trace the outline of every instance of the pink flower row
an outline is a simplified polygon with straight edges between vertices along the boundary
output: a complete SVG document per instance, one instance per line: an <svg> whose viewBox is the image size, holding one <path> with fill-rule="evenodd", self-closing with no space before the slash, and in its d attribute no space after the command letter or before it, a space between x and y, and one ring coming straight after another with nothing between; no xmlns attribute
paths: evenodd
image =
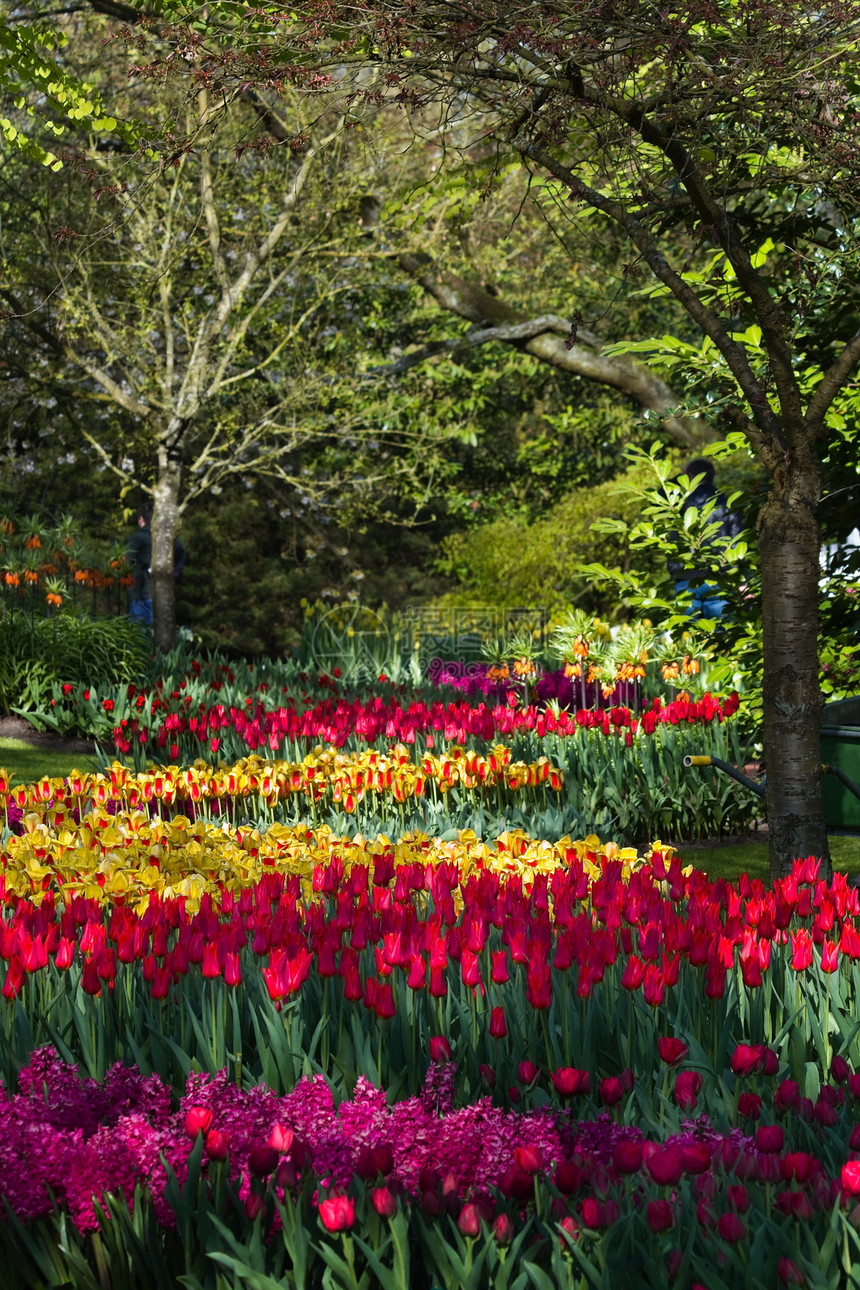
<svg viewBox="0 0 860 1290"><path fill-rule="evenodd" d="M281 1201L311 1192L322 1225L333 1231L347 1230L355 1222L355 1196L364 1185L378 1214L390 1218L400 1206L419 1205L426 1216L452 1214L468 1237L477 1235L483 1220L493 1225L498 1240L510 1239L515 1223L535 1198L535 1184L549 1188L554 1218L569 1232L610 1227L630 1203L643 1210L653 1232L666 1231L679 1223L683 1184L699 1225L731 1243L748 1236L745 1220L763 1184L776 1214L801 1223L830 1210L836 1200L853 1207L860 1190L859 1129L851 1133L851 1156L842 1164L790 1146L782 1124L762 1124L752 1136L737 1129L720 1135L703 1116L659 1142L604 1112L596 1119L575 1122L569 1112L546 1105L528 1113L501 1109L488 1098L456 1109L453 1094L455 1071L446 1041L438 1038L422 1095L389 1105L386 1095L360 1076L351 1099L337 1106L322 1075L304 1080L283 1098L258 1085L247 1092L219 1076L191 1075L177 1111L172 1111L169 1090L155 1077L116 1065L102 1083L82 1079L50 1049L37 1050L20 1076L18 1095L0 1094L0 1157L4 1200L25 1221L50 1211L54 1195L82 1231L97 1226L94 1202L121 1189L130 1198L137 1183L149 1186L161 1224L172 1226L175 1218L164 1196L168 1168L184 1182L191 1148L202 1134L204 1174L226 1167L251 1219L263 1209L265 1186L273 1186ZM769 1049L740 1045L732 1061L739 1078L769 1068ZM518 1073L525 1087L532 1086L541 1073L527 1061ZM627 1098L633 1087L632 1071L611 1079ZM833 1151L833 1134L822 1134L822 1156ZM664 1059L684 1056L671 1045L660 1048ZM842 1087L824 1084L837 1105ZM570 1077L557 1071L552 1079L557 1089Z"/></svg>

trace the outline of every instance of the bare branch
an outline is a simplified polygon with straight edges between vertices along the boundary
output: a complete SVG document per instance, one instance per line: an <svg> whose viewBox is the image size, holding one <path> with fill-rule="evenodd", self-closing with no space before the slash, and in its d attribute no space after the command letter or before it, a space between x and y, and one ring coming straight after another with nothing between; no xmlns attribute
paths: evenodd
<svg viewBox="0 0 860 1290"><path fill-rule="evenodd" d="M83 437L95 450L107 468L120 478L124 484L137 483L145 492L151 492L152 490L138 481L128 472L117 466L112 460L104 448L84 426L79 425L79 430Z"/></svg>

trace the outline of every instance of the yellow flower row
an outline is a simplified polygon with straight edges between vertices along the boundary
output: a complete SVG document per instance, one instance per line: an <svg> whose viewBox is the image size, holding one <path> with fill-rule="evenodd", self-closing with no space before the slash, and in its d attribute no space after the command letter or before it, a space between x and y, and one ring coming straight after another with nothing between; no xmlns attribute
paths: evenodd
<svg viewBox="0 0 860 1290"><path fill-rule="evenodd" d="M329 794L351 813L367 792L392 793L398 801L421 796L430 782L443 794L457 785L469 789L501 785L512 791L544 785L557 792L563 787L563 770L542 757L535 763L511 762L509 749L500 746L483 755L454 746L441 756L426 754L418 764L412 762L408 748L399 744L384 753L369 748L353 755L317 747L302 762L272 761L253 754L231 766L214 767L198 759L189 769L160 766L138 774L115 762L107 773L84 774L74 770L67 780L47 778L15 788L7 797L23 810L48 801L60 802L74 798L100 806L114 800L135 808L156 799L168 803L257 796L271 806L297 793L316 801ZM9 776L0 769L0 794Z"/></svg>
<svg viewBox="0 0 860 1290"><path fill-rule="evenodd" d="M519 874L530 884L535 873L550 873L577 858L584 861L592 877L599 874L601 858L619 858L626 874L644 861L633 848L621 849L592 835L580 841L565 837L554 843L530 837L522 831L509 831L490 841L480 841L471 830L460 831L456 840L446 842L417 831L396 839L336 836L330 829L274 824L264 832L250 828L229 829L207 820L192 821L181 815L166 821L138 810L119 810L114 816L97 807L76 823L63 807L42 808L24 816L24 834L11 836L0 857L6 896L40 901L49 890L64 904L77 895L131 905L139 914L146 909L152 892L165 897L185 896L189 912L197 911L204 891L216 897L223 889L237 894L269 872L297 874L311 891L315 868L336 858L346 874L353 865L371 865L386 854L395 866L417 862L424 866L453 861L464 874L482 868L506 874Z"/></svg>

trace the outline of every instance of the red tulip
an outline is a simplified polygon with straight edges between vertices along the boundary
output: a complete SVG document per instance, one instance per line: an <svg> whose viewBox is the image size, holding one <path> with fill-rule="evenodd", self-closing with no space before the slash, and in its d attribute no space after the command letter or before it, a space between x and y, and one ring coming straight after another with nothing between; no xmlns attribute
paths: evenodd
<svg viewBox="0 0 860 1290"><path fill-rule="evenodd" d="M842 1189L845 1194L852 1197L860 1195L860 1161L854 1160L850 1160L842 1167L841 1176Z"/></svg>
<svg viewBox="0 0 860 1290"><path fill-rule="evenodd" d="M658 1049L661 1060L669 1065L675 1065L686 1057L688 1052L688 1045L680 1038L669 1036L663 1036L658 1039Z"/></svg>
<svg viewBox="0 0 860 1290"><path fill-rule="evenodd" d="M244 1210L247 1217L250 1221L254 1221L263 1211L265 1207L265 1202L264 1197L255 1192L250 1192L245 1199L244 1204Z"/></svg>
<svg viewBox="0 0 860 1290"><path fill-rule="evenodd" d="M599 1090L599 1099L602 1104L608 1106L617 1104L624 1097L624 1091L620 1078L613 1076L609 1076L600 1081Z"/></svg>
<svg viewBox="0 0 860 1290"><path fill-rule="evenodd" d="M444 1036L434 1036L430 1038L429 1044L430 1060L434 1062L442 1062L450 1060L452 1056L452 1051L449 1043Z"/></svg>
<svg viewBox="0 0 860 1290"><path fill-rule="evenodd" d="M737 1213L730 1211L720 1215L717 1226L719 1234L723 1240L733 1243L737 1243L743 1240L747 1234L747 1229Z"/></svg>
<svg viewBox="0 0 860 1290"><path fill-rule="evenodd" d="M510 1244L513 1238L514 1231L512 1221L509 1215L505 1213L500 1213L493 1222L493 1234L496 1241L499 1245L506 1246Z"/></svg>
<svg viewBox="0 0 860 1290"><path fill-rule="evenodd" d="M674 1216L671 1204L667 1199L649 1201L647 1209L647 1220L650 1228L656 1234L670 1229L674 1223Z"/></svg>
<svg viewBox="0 0 860 1290"><path fill-rule="evenodd" d="M694 1175L701 1176L711 1167L711 1150L707 1143L694 1141L685 1143L681 1148L681 1161L684 1172Z"/></svg>
<svg viewBox="0 0 860 1290"><path fill-rule="evenodd" d="M517 1073L517 1078L522 1085L528 1087L535 1083L539 1077L540 1072L538 1067L532 1062L526 1059L519 1063Z"/></svg>
<svg viewBox="0 0 860 1290"><path fill-rule="evenodd" d="M566 1238L571 1241L576 1242L579 1237L579 1225L576 1220L572 1215L567 1215L560 1221L559 1226L564 1235L560 1237L560 1242L562 1249L566 1248Z"/></svg>
<svg viewBox="0 0 860 1290"><path fill-rule="evenodd" d="M806 970L812 963L812 943L809 932L802 928L791 933L792 947L792 968L796 971Z"/></svg>
<svg viewBox="0 0 860 1290"><path fill-rule="evenodd" d="M213 1113L209 1107L193 1106L188 1109L185 1119L185 1131L188 1137L195 1140L199 1133L206 1134L210 1128L213 1118Z"/></svg>
<svg viewBox="0 0 860 1290"><path fill-rule="evenodd" d="M690 1111L695 1108L698 1096L702 1086L702 1077L699 1072L691 1071L681 1071L676 1078L674 1092L674 1099L682 1111Z"/></svg>
<svg viewBox="0 0 860 1290"><path fill-rule="evenodd" d="M355 1223L355 1202L352 1198L342 1195L329 1198L319 1203L319 1217L325 1228L331 1232L339 1232L349 1230Z"/></svg>
<svg viewBox="0 0 860 1290"><path fill-rule="evenodd" d="M278 1164L280 1156L277 1150L265 1143L261 1143L254 1146L249 1154L248 1165L250 1173L259 1178L266 1177L274 1171Z"/></svg>
<svg viewBox="0 0 860 1290"><path fill-rule="evenodd" d="M738 1100L738 1108L739 1114L749 1119L758 1119L761 1113L762 1105L762 1099L760 1096L748 1091L744 1091L740 1096Z"/></svg>
<svg viewBox="0 0 860 1290"><path fill-rule="evenodd" d="M457 1225L460 1232L467 1237L474 1238L480 1234L481 1228L481 1217L477 1205L470 1202L463 1205L459 1216Z"/></svg>
<svg viewBox="0 0 860 1290"><path fill-rule="evenodd" d="M225 1161L229 1154L229 1138L227 1133L219 1130L209 1130L205 1136L205 1149L208 1157L215 1161Z"/></svg>
<svg viewBox="0 0 860 1290"><path fill-rule="evenodd" d="M806 1182L818 1172L819 1163L814 1156L804 1152L787 1152L783 1159L781 1166L783 1178L788 1181L795 1177L801 1185Z"/></svg>
<svg viewBox="0 0 860 1290"><path fill-rule="evenodd" d="M643 1159L644 1141L630 1138L625 1138L617 1142L613 1150L612 1165L616 1173L626 1175L638 1172L642 1165Z"/></svg>
<svg viewBox="0 0 860 1290"><path fill-rule="evenodd" d="M632 990L638 989L643 980L645 972L645 964L635 955L629 955L621 980L621 984L625 989Z"/></svg>
<svg viewBox="0 0 860 1290"><path fill-rule="evenodd" d="M660 1185L675 1186L681 1177L683 1172L683 1159L680 1147L676 1145L669 1145L653 1151L645 1160L645 1165L653 1180Z"/></svg>
<svg viewBox="0 0 860 1290"><path fill-rule="evenodd" d="M381 1217L390 1218L398 1211L397 1199L388 1186L381 1186L371 1191L371 1199L375 1210Z"/></svg>
<svg viewBox="0 0 860 1290"><path fill-rule="evenodd" d="M826 940L822 944L822 970L826 973L832 973L838 970L839 964L839 948L838 943Z"/></svg>
<svg viewBox="0 0 860 1290"><path fill-rule="evenodd" d="M839 1055L835 1055L832 1060L831 1065L831 1074L834 1080L838 1083L844 1083L851 1077L851 1069L846 1059Z"/></svg>
<svg viewBox="0 0 860 1290"><path fill-rule="evenodd" d="M794 1080L786 1079L781 1082L777 1088L774 1097L774 1109L779 1114L796 1108L799 1102L800 1092L798 1084Z"/></svg>
<svg viewBox="0 0 860 1290"><path fill-rule="evenodd" d="M539 1147L525 1145L515 1147L515 1161L517 1166L530 1174L536 1174L542 1169L543 1165L542 1153Z"/></svg>
<svg viewBox="0 0 860 1290"><path fill-rule="evenodd" d="M277 1123L272 1127L268 1141L268 1145L280 1153L286 1153L290 1151L294 1140L294 1132L289 1128Z"/></svg>
<svg viewBox="0 0 860 1290"><path fill-rule="evenodd" d="M489 1031L492 1038L501 1039L507 1036L507 1029L504 1008L500 1007L494 1007L491 1011L491 1017Z"/></svg>
<svg viewBox="0 0 860 1290"><path fill-rule="evenodd" d="M589 1093L590 1087L590 1076L589 1072L570 1067L560 1068L552 1073L552 1082L560 1096L567 1098Z"/></svg>
<svg viewBox="0 0 860 1290"><path fill-rule="evenodd" d="M780 1125L762 1125L757 1129L755 1139L758 1150L764 1153L778 1153L782 1151L784 1144L784 1131Z"/></svg>
<svg viewBox="0 0 860 1290"><path fill-rule="evenodd" d="M778 1274L781 1280L784 1285L797 1285L802 1286L805 1280L804 1275L799 1267L790 1259L785 1256L779 1259L778 1268Z"/></svg>
<svg viewBox="0 0 860 1290"><path fill-rule="evenodd" d="M743 1077L764 1071L767 1050L764 1045L749 1045L741 1043L737 1045L731 1058L731 1069L737 1075Z"/></svg>

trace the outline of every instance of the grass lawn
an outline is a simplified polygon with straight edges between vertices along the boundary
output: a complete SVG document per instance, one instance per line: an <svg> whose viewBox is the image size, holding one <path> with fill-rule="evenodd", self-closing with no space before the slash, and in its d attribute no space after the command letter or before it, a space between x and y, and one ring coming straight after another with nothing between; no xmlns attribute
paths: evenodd
<svg viewBox="0 0 860 1290"><path fill-rule="evenodd" d="M100 767L94 750L90 753L69 754L43 747L35 747L17 739L0 739L0 766L9 770L12 784L32 782L45 776L56 777L67 776L72 770L95 771ZM723 877L734 881L742 871L767 882L769 875L767 841L752 840L748 842L704 848L700 847L678 848L686 861L706 871L711 878ZM851 876L860 872L860 837L830 835L830 845L834 867Z"/></svg>
<svg viewBox="0 0 860 1290"><path fill-rule="evenodd" d="M43 747L35 747L21 740L4 738L0 740L0 765L8 770L13 784L33 782L44 777L65 777L73 770L91 772L99 769L99 764L94 751L87 753L70 754Z"/></svg>
<svg viewBox="0 0 860 1290"><path fill-rule="evenodd" d="M706 848L692 847L685 851L682 845L679 850L685 861L705 870L712 879L719 878L736 879L739 873L745 872L766 882L769 878L768 845L765 840L754 841ZM860 837L831 834L829 839L832 860L835 869L846 873L850 877L860 872Z"/></svg>

